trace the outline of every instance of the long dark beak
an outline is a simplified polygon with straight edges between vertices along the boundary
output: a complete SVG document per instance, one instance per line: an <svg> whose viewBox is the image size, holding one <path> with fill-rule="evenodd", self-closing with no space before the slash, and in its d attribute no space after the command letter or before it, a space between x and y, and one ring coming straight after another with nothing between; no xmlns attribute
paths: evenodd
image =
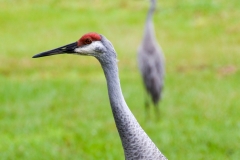
<svg viewBox="0 0 240 160"><path fill-rule="evenodd" d="M55 49L40 53L33 56L32 58L37 58L41 57L54 55L68 53L74 53L74 49L77 48L77 42L76 42L69 44Z"/></svg>

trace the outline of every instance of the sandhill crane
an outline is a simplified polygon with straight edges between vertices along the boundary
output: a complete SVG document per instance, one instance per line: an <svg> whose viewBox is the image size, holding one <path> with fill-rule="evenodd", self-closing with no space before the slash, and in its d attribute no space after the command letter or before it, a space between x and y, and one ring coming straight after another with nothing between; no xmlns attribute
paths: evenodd
<svg viewBox="0 0 240 160"><path fill-rule="evenodd" d="M149 10L148 13L145 26L144 34L142 42L138 49L138 63L139 67L142 77L145 88L147 92L146 96L145 101L146 114L148 115L150 102L149 97L150 96L153 103L155 107L157 117L159 117L159 113L158 104L161 99L161 95L163 87L165 70L164 63L164 56L162 51L157 42L156 37L155 39L154 26L152 20L153 12L154 14L156 4L156 0L151 0L151 5Z"/></svg>
<svg viewBox="0 0 240 160"><path fill-rule="evenodd" d="M166 160L165 156L163 155L152 141L147 135L141 127L128 107L124 99L121 89L119 77L118 73L117 58L116 52L111 42L102 35L95 33L91 32L84 35L76 42L67 45L48 51L37 54L32 58L35 58L65 53L81 55L94 56L100 63L103 69L106 78L108 90L108 94L112 111L117 129L122 143L126 160Z"/></svg>

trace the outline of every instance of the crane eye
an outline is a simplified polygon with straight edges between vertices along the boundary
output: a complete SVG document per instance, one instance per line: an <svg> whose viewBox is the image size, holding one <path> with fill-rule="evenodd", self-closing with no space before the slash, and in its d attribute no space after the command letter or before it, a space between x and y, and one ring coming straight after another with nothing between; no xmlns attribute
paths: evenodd
<svg viewBox="0 0 240 160"><path fill-rule="evenodd" d="M85 44L91 44L92 42L93 41L89 38L88 37L85 41Z"/></svg>

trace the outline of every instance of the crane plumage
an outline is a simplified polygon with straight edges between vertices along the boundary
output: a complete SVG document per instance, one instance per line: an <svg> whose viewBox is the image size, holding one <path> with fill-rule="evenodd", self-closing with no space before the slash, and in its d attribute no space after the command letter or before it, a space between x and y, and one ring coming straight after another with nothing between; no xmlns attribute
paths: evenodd
<svg viewBox="0 0 240 160"><path fill-rule="evenodd" d="M124 150L125 158L127 160L166 160L166 158L159 150L141 127L136 119L128 107L124 99L121 89L119 77L118 72L117 59L117 55L115 50L113 46L109 40L102 35L95 33L89 33L84 35L78 41L55 49L37 54L33 58L48 56L58 54L69 53L67 54L87 55L96 57L100 63L103 69L106 78L109 98L111 107L115 122L122 144Z"/></svg>
<svg viewBox="0 0 240 160"><path fill-rule="evenodd" d="M165 66L165 62L163 53L160 47L157 42L155 35L154 27L152 17L155 10L156 4L156 0L151 0L151 6L150 6L146 20L144 34L141 44L138 49L138 63L139 67L142 77L145 88L147 92L147 96L151 96L152 101L155 106L155 108L159 113L158 108L158 104L161 99L164 82ZM148 113L149 106L149 102L147 97L145 100L145 106ZM158 112L157 115L159 114Z"/></svg>

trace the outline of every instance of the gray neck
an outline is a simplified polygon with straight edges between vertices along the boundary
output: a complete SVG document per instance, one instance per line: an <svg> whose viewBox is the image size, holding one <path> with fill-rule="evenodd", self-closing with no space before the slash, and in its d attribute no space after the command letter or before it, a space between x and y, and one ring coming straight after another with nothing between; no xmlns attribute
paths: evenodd
<svg viewBox="0 0 240 160"><path fill-rule="evenodd" d="M152 18L152 16L155 10L156 6L156 0L149 0L151 1L150 4L151 2L150 6L147 17L147 20L151 20Z"/></svg>
<svg viewBox="0 0 240 160"><path fill-rule="evenodd" d="M111 61L108 61L108 63L101 64L104 71L105 76L107 81L108 91L110 102L113 114L116 124L117 128L121 138L124 137L126 137L127 136L123 134L127 133L122 131L124 130L129 130L134 132L134 129L128 126L126 119L122 118L127 116L128 120L132 121L137 124L139 124L138 123L130 110L127 105L123 96L121 88L120 83L118 72L117 62L115 59Z"/></svg>
<svg viewBox="0 0 240 160"><path fill-rule="evenodd" d="M153 14L155 10L156 4L156 0L150 0L151 2L151 4L147 15L145 27L144 38L145 39L149 40L150 39L155 39L154 27L153 22Z"/></svg>
<svg viewBox="0 0 240 160"><path fill-rule="evenodd" d="M115 57L110 58L106 61L99 59L102 66L107 81L108 91L111 107L114 118L118 132L120 136L126 160L137 159L152 159L161 160L165 158L144 131L139 124L128 107L126 103L122 94L119 77L117 63Z"/></svg>

